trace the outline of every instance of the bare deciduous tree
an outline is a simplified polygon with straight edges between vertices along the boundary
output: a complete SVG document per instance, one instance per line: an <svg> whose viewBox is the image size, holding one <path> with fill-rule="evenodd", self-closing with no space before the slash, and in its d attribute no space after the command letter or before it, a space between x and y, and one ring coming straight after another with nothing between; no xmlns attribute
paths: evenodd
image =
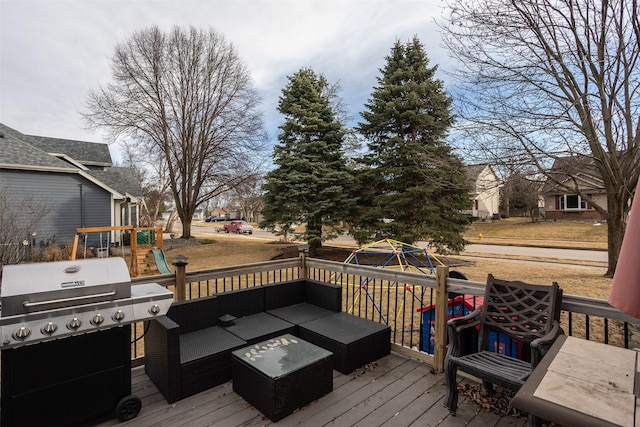
<svg viewBox="0 0 640 427"><path fill-rule="evenodd" d="M609 253L607 276L612 276L616 266L624 232L628 203L640 173L640 66L640 23L637 0L462 0L446 2L449 10L442 27L445 45L462 66L455 74L460 79L454 99L467 155L477 154L482 160L518 166L533 165L553 184L570 194L579 194L607 220ZM548 172L553 160L574 156L595 166L607 194L607 205L600 204L581 189L576 175L561 180Z"/></svg>
<svg viewBox="0 0 640 427"><path fill-rule="evenodd" d="M123 144L123 161L126 166L134 169L141 185L145 201L141 208L141 222L148 226L154 226L157 219L163 208L165 203L171 199L170 192L170 179L166 165L162 153L143 153L133 144ZM164 227L168 231L168 224Z"/></svg>
<svg viewBox="0 0 640 427"><path fill-rule="evenodd" d="M261 101L246 66L231 43L212 29L204 31L176 27L165 35L156 26L133 34L127 41L116 46L112 67L112 83L89 94L85 119L90 127L107 129L114 138L125 138L124 142L135 146L140 156L152 156L158 152L167 169L170 187L178 214L182 223L182 238L191 237L191 221L196 208L210 199L242 182L258 168L257 163L268 156L261 154L266 140L261 113L258 109Z"/></svg>
<svg viewBox="0 0 640 427"><path fill-rule="evenodd" d="M264 204L261 192L262 178L260 175L255 175L249 178L243 183L237 186L232 190L231 195L233 198L234 204L242 213L242 217L249 221L257 221L256 213L261 211Z"/></svg>
<svg viewBox="0 0 640 427"><path fill-rule="evenodd" d="M529 173L525 171L512 171L503 179L503 183L500 187L502 210L508 217L514 213L510 210L513 209L520 214L527 214L533 223L537 220L539 213L539 191L542 186L539 175L533 172Z"/></svg>
<svg viewBox="0 0 640 427"><path fill-rule="evenodd" d="M8 191L0 191L0 230L0 268L5 265L14 264L27 260L31 260L38 255L34 253L37 238L42 240L43 246L53 242L55 235L50 235L42 226L46 217L55 210L56 204L50 201L39 199L35 199L31 196L27 195L21 199L12 198ZM34 234L37 230L40 234Z"/></svg>

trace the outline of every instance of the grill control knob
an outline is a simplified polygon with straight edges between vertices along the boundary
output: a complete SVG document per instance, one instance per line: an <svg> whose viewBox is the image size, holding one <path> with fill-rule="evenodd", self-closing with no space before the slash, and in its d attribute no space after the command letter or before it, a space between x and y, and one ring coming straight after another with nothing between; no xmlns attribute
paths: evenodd
<svg viewBox="0 0 640 427"><path fill-rule="evenodd" d="M75 317L74 316L67 324L67 328L71 330L75 330L79 328L82 324L82 322L79 318Z"/></svg>
<svg viewBox="0 0 640 427"><path fill-rule="evenodd" d="M45 324L41 329L42 334L47 335L52 335L57 329L58 328L56 324L52 322L49 322Z"/></svg>
<svg viewBox="0 0 640 427"><path fill-rule="evenodd" d="M161 310L160 306L158 304L154 304L148 310L151 315L157 315Z"/></svg>
<svg viewBox="0 0 640 427"><path fill-rule="evenodd" d="M23 326L19 328L18 328L13 334L14 339L19 340L23 340L27 338L30 334L31 332L30 328L26 327L27 326Z"/></svg>
<svg viewBox="0 0 640 427"><path fill-rule="evenodd" d="M90 322L95 326L98 326L103 323L105 319L103 315L100 313L96 313L92 318Z"/></svg>
<svg viewBox="0 0 640 427"><path fill-rule="evenodd" d="M112 316L112 319L117 322L118 322L122 321L125 317L125 313L121 310L117 310Z"/></svg>

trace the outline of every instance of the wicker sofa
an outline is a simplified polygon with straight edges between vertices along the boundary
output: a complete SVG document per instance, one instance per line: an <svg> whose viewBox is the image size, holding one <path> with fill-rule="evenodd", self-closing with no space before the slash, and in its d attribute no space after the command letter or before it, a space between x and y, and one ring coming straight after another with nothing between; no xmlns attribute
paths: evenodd
<svg viewBox="0 0 640 427"><path fill-rule="evenodd" d="M334 353L334 368L343 373L390 353L390 330L388 326L342 313L342 288L338 286L311 280L296 280L226 292L212 296L172 304L166 316L150 321L145 337L146 372L167 401L171 403L228 381L232 379L231 351L287 333L293 334ZM329 319L329 330L316 335L308 334L303 337L305 326L325 318Z"/></svg>

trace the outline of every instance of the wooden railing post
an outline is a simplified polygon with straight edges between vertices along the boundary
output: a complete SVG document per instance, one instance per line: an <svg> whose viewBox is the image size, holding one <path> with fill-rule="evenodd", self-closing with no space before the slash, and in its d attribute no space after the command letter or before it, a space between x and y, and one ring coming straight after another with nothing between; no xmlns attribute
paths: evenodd
<svg viewBox="0 0 640 427"><path fill-rule="evenodd" d="M309 273L308 269L306 265L306 259L308 255L308 247L309 246L305 245L298 248L299 252L300 264L300 278L302 279L306 279L309 277Z"/></svg>
<svg viewBox="0 0 640 427"><path fill-rule="evenodd" d="M179 260L171 264L175 267L175 289L174 300L177 302L186 300L186 266L189 264L184 260Z"/></svg>
<svg viewBox="0 0 640 427"><path fill-rule="evenodd" d="M437 372L444 372L444 363L446 352L447 334L448 308L448 294L446 286L446 282L449 272L449 268L445 266L437 266L436 269L435 323L434 327L435 331L434 360L433 368Z"/></svg>

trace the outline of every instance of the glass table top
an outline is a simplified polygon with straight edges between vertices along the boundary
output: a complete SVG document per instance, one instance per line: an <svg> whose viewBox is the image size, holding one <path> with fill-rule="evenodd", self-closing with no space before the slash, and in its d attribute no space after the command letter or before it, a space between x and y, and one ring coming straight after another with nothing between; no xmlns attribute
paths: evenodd
<svg viewBox="0 0 640 427"><path fill-rule="evenodd" d="M299 369L326 358L332 356L332 353L326 350L301 339L290 334L285 335L264 341L232 352L232 355L247 364L259 370L271 378L277 378L286 375Z"/></svg>

